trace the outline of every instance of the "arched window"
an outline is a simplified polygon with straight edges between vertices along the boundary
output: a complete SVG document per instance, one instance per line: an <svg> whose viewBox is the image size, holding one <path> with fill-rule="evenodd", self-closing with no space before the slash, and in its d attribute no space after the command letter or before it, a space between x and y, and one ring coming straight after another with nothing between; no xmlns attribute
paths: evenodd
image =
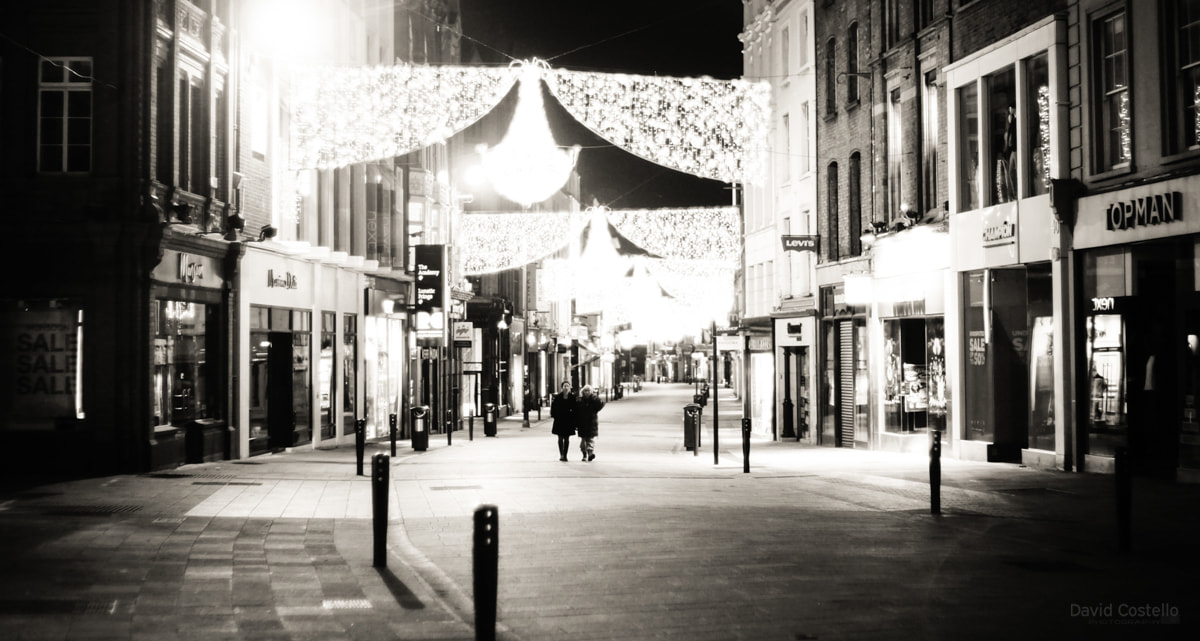
<svg viewBox="0 0 1200 641"><path fill-rule="evenodd" d="M828 165L826 199L827 209L826 258L831 261L837 261L840 255L839 240L838 187L838 167L836 161Z"/></svg>
<svg viewBox="0 0 1200 641"><path fill-rule="evenodd" d="M834 115L836 111L836 38L831 38L827 43L825 59L825 74L826 78L825 87L825 111L826 115Z"/></svg>
<svg viewBox="0 0 1200 641"><path fill-rule="evenodd" d="M849 254L855 256L862 254L861 240L862 232L861 179L861 158L860 153L856 151L849 157L848 178L848 238L850 249Z"/></svg>
<svg viewBox="0 0 1200 641"><path fill-rule="evenodd" d="M858 27L857 23L852 23L847 30L846 52L847 56L846 70L847 104L853 104L859 102L858 79Z"/></svg>

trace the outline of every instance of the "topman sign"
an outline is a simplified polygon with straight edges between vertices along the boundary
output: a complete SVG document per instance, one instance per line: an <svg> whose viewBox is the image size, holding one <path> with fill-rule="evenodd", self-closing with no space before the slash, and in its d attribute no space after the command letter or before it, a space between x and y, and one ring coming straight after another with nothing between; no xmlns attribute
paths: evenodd
<svg viewBox="0 0 1200 641"><path fill-rule="evenodd" d="M1111 203L1107 209L1107 230L1125 230L1140 226L1155 225L1178 221L1182 220L1181 192L1168 192Z"/></svg>

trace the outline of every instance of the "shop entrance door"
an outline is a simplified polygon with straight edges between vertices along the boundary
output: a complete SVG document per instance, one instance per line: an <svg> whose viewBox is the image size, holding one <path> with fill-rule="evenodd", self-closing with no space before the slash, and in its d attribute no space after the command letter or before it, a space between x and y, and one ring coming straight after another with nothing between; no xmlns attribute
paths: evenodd
<svg viewBox="0 0 1200 641"><path fill-rule="evenodd" d="M293 353L292 344L292 332L270 332L266 371L266 423L268 431L269 447L270 451L278 451L293 445L295 420L293 401L292 366Z"/></svg>

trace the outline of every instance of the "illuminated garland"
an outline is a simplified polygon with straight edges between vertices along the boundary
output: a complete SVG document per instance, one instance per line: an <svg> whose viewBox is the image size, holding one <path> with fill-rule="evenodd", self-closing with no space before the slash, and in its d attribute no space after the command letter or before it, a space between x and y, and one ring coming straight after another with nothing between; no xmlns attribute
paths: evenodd
<svg viewBox="0 0 1200 641"><path fill-rule="evenodd" d="M627 238L641 247L655 254L669 258L700 259L736 262L741 252L739 214L738 207L698 208L641 210L612 210L608 212L608 220Z"/></svg>
<svg viewBox="0 0 1200 641"><path fill-rule="evenodd" d="M375 68L311 68L299 70L291 80L291 165L292 169L336 167L397 156L449 137L482 117L504 97L523 70L536 66L553 94L572 116L606 140L642 158L692 175L734 183L756 182L761 175L770 113L769 83L705 78L680 78L551 70L535 61L526 65L498 68L399 65Z"/></svg>
<svg viewBox="0 0 1200 641"><path fill-rule="evenodd" d="M293 169L338 167L399 156L446 139L484 116L508 93L518 76L519 69L397 65L390 67L353 68L341 67L305 68L292 77L291 149L290 162Z"/></svg>
<svg viewBox="0 0 1200 641"><path fill-rule="evenodd" d="M535 262L565 246L573 230L578 231L583 223L578 214L562 213L522 213L518 214L465 214L456 232L456 246L463 258L463 270L466 275L475 275L506 270Z"/></svg>
<svg viewBox="0 0 1200 641"><path fill-rule="evenodd" d="M756 182L763 163L757 152L766 148L767 126L769 119L769 84L699 78L678 78L554 70L546 79L551 92L571 115L598 135L627 151L652 162L697 176L729 182Z"/></svg>
<svg viewBox="0 0 1200 641"><path fill-rule="evenodd" d="M629 240L643 249L668 259L667 263L683 265L692 260L697 265L735 266L740 254L739 214L737 207L641 210L611 210L597 207L584 214L556 213L519 213L465 214L456 232L456 246L463 248L465 274L474 275L510 269L536 261L568 245L574 233L581 233L585 224L591 225L589 234L608 236L605 221L609 222Z"/></svg>

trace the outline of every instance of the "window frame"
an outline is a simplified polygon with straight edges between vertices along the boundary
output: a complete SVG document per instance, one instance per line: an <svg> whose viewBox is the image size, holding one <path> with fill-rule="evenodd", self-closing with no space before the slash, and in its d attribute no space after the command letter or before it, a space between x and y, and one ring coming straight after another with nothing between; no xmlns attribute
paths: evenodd
<svg viewBox="0 0 1200 641"><path fill-rule="evenodd" d="M836 66L836 59L837 41L835 37L831 37L826 42L826 50L825 71L826 75L825 84L825 89L826 93L825 97L824 114L827 120L835 118L837 114L836 77L837 79Z"/></svg>
<svg viewBox="0 0 1200 641"><path fill-rule="evenodd" d="M826 259L832 262L837 262L840 258L839 226L838 179L838 163L834 161L827 164L826 181L826 216L827 226Z"/></svg>
<svg viewBox="0 0 1200 641"><path fill-rule="evenodd" d="M859 35L858 22L852 22L847 28L846 54L847 58L845 75L846 79L846 106L847 110L859 105L861 98L858 85L859 79L859 67L858 63L859 51L858 45Z"/></svg>
<svg viewBox="0 0 1200 641"><path fill-rule="evenodd" d="M1129 41L1130 31L1130 14L1122 7L1093 15L1088 24L1088 30L1091 40L1089 49L1090 77L1093 84L1091 91L1091 116L1092 148L1090 154L1091 175L1100 178L1132 172L1134 168L1133 114L1134 110L1132 88L1129 83L1129 69L1133 67L1131 59L1133 51ZM1105 50L1103 27L1119 16L1123 22L1124 46L1123 50L1125 84L1120 87L1107 88L1103 59L1112 57ZM1113 147L1107 136L1118 129L1108 127L1110 117L1106 110L1111 106L1110 101L1124 93L1127 112L1128 157L1113 162L1111 152Z"/></svg>
<svg viewBox="0 0 1200 641"><path fill-rule="evenodd" d="M1200 0L1190 0L1196 3L1194 18L1190 23L1185 23L1185 18L1180 12L1182 0L1169 0L1162 3L1161 14L1164 72L1170 74L1166 99L1163 106L1163 121L1166 125L1163 137L1163 153L1168 159L1200 155L1200 54L1191 62L1184 62L1186 44L1183 35L1188 24L1193 25L1196 40L1200 41ZM1184 81L1190 75L1193 80L1192 102L1188 103ZM1189 130L1192 134L1192 142L1187 141ZM1192 118L1187 117L1190 108Z"/></svg>
<svg viewBox="0 0 1200 641"><path fill-rule="evenodd" d="M37 136L36 170L39 175L90 175L93 169L95 103L94 98L94 59L89 56L63 56L57 57L40 58L38 62ZM87 121L87 144L72 144L71 120L83 120ZM61 115L46 117L43 112L44 102L48 94L61 94ZM87 117L72 115L72 94L87 93ZM59 129L61 140L54 143L45 143L44 128L51 119L60 120ZM86 169L72 169L71 150L72 146L86 148ZM58 170L44 169L44 153L52 149L58 149ZM48 80L44 77L48 65L61 69L61 80ZM86 63L88 74L82 74L72 67L72 63Z"/></svg>

